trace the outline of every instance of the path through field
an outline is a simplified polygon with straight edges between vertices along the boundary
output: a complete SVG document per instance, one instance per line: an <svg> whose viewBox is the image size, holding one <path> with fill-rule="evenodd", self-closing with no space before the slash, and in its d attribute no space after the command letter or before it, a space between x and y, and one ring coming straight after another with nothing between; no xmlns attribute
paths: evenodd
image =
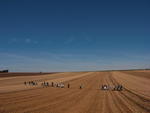
<svg viewBox="0 0 150 113"><path fill-rule="evenodd" d="M132 71L134 72L127 71L123 72L123 71L115 71L111 72L77 72L59 73L41 76L28 76L6 77L0 78L0 113L150 113L150 72L138 72ZM63 82L65 85L70 84L70 88L64 87L66 88L56 88L50 87L44 88L39 85L37 86L26 86L22 83L29 80L35 80L39 83L45 81L52 82ZM121 84L125 87L124 90L120 92L116 91L104 91L100 90L101 85L106 84L112 86L119 84ZM79 89L79 85L83 85L83 89Z"/></svg>

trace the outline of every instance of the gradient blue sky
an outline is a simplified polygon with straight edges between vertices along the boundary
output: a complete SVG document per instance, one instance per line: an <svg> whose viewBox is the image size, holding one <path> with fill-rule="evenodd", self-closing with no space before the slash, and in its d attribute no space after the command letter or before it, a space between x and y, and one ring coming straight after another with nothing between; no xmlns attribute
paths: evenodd
<svg viewBox="0 0 150 113"><path fill-rule="evenodd" d="M84 71L93 70L116 69L121 69L150 68L150 0L100 0L89 0L40 0L0 0L0 69L10 69L10 71Z"/></svg>

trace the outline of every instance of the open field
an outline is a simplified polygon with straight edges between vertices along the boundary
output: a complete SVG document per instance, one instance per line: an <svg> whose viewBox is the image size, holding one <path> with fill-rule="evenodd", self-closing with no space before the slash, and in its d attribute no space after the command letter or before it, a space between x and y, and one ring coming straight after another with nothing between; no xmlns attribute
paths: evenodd
<svg viewBox="0 0 150 113"><path fill-rule="evenodd" d="M54 73L35 73L27 72L25 73L21 72L23 73L17 72L18 73L12 72L13 73L8 72L10 73L0 73L0 77L10 77L23 76L31 76L35 75L35 76L39 75L52 74Z"/></svg>
<svg viewBox="0 0 150 113"><path fill-rule="evenodd" d="M0 113L150 113L150 71L114 71L110 72L74 72L58 73L42 75L32 76L26 76L0 77ZM40 84L45 81L50 83L53 82L63 82L65 85L69 83L71 88L57 88L51 87L43 88ZM124 90L119 92L120 91L104 91L100 90L100 85L106 84L112 86L119 84L121 84L124 86ZM24 85L24 81L30 81L32 80L39 82L37 86ZM78 89L81 84L84 86L83 89Z"/></svg>

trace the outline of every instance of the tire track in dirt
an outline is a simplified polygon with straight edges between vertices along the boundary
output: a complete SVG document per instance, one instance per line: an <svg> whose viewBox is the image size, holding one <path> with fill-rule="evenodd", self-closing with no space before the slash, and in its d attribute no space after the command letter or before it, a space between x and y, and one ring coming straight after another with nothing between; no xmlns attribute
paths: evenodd
<svg viewBox="0 0 150 113"><path fill-rule="evenodd" d="M104 91L100 90L100 85L104 84L112 86L123 83L119 79L123 77L118 78L111 72L93 72L84 76L78 77L73 77L73 79L68 79L68 81L64 81L64 84L68 84L68 82L71 86L69 89L67 88L62 89L58 88L50 88L52 87L44 88L30 89L30 90L14 92L8 93L0 94L0 99L2 102L0 101L0 112L5 113L150 113L149 109L150 107L149 102L149 98L142 96L140 92L139 94L135 91L133 91L129 89L125 86L124 90L120 92L116 91ZM82 83L84 87L84 88L80 90L79 87Z"/></svg>
<svg viewBox="0 0 150 113"><path fill-rule="evenodd" d="M129 74L133 76L139 77L143 78L150 79L150 72L141 72L129 71L125 71L121 73Z"/></svg>
<svg viewBox="0 0 150 113"><path fill-rule="evenodd" d="M38 76L37 79L35 76L31 77L33 76L26 77L22 77L20 78L19 76L19 81L17 77L16 78L12 78L11 81L7 80L3 80L5 81L1 82L0 87L0 93L4 93L13 92L26 90L39 87L41 86L39 85L35 87L28 87L24 85L24 81L37 81L38 83L39 84L40 84L45 81L50 82L60 82L67 81L73 79L82 77L88 75L86 74L94 73L92 72L81 72L73 73L69 72L71 73L65 73L67 74L63 73L55 74L42 76ZM6 85L4 84L9 83L9 85Z"/></svg>
<svg viewBox="0 0 150 113"><path fill-rule="evenodd" d="M41 97L39 98L36 98L36 100L39 100L41 98L46 98L45 99L49 97ZM23 103L27 102L27 104L29 100L25 101L24 100L21 102L25 102ZM72 92L71 92L69 93L74 93ZM30 105L29 103L28 107ZM22 100L21 98L20 100ZM58 88L58 90L59 90L59 89ZM67 93L67 95L68 95L68 94ZM33 101L33 100L32 99L32 101ZM20 102L19 101L19 103L20 103Z"/></svg>
<svg viewBox="0 0 150 113"><path fill-rule="evenodd" d="M122 83L122 85L127 86L125 88L141 96L142 97L149 99L150 97L150 87L149 89L150 84L149 79L141 78L135 76L129 75L131 74L126 74L122 72L112 72L113 76L114 80L115 79L120 83Z"/></svg>
<svg viewBox="0 0 150 113"><path fill-rule="evenodd" d="M131 104L127 103L127 99L126 98L122 98L121 92L111 91L113 92L110 92L114 100L115 99L115 101L114 101L116 106L116 107L120 109L121 110L119 111L124 113L125 112L129 113L133 113L136 111L129 106ZM109 76L111 83L112 81L112 85L118 85L119 84L112 76L112 74L110 74L110 78Z"/></svg>
<svg viewBox="0 0 150 113"><path fill-rule="evenodd" d="M42 96L41 94L41 96L37 98L33 98L32 100L25 99L27 100L21 100L23 101L15 104L15 100L14 103L11 104L14 104L9 107L10 110L15 112L19 110L21 110L21 113L25 108L25 110L30 109L32 109L37 106L38 104L39 106L43 104L51 101L55 101L56 99L60 99L64 96L70 93L71 95L71 92L67 93L65 93L61 94L57 93L56 98L55 96L52 100L48 98L50 97L48 96ZM32 108L31 107L32 105Z"/></svg>
<svg viewBox="0 0 150 113"><path fill-rule="evenodd" d="M40 102L43 103L47 103L45 102ZM71 94L66 94L69 95ZM42 97L45 98L47 97ZM59 90L59 89L58 88L58 90ZM72 92L71 91L71 93L72 93Z"/></svg>
<svg viewBox="0 0 150 113"><path fill-rule="evenodd" d="M71 107L75 105L72 104L77 104L78 103L86 97L85 95L89 93L87 92L90 92L90 90L88 90L88 86L86 89L78 90L77 89L75 93L72 93L74 94L70 97L65 97L64 95L64 99L61 99L64 101L60 102L60 100L57 106L59 106L58 110L59 109L64 109L62 110L66 109L67 110L69 108L73 108ZM79 83L83 80L84 80L84 82L86 77L86 82L90 82L89 81L91 77L92 76L87 76L84 78L77 79L73 82L78 83ZM48 106L47 104L44 108L43 106L42 109L49 109L46 107L50 106L51 109L52 107L50 103ZM69 100L74 100L70 102L72 103L69 102L67 103L68 98ZM35 110L38 111L42 108ZM65 104L65 106L62 105ZM64 100L65 99L67 100Z"/></svg>
<svg viewBox="0 0 150 113"><path fill-rule="evenodd" d="M113 109L112 111L112 107L110 103L109 96L109 91L102 90L105 96L104 95L105 99L104 104L103 105L104 109L103 113L112 113ZM109 76L107 72L105 72L104 76L105 76L103 80L103 84L107 84L106 85L110 86L110 82L108 80L108 76Z"/></svg>
<svg viewBox="0 0 150 113"><path fill-rule="evenodd" d="M79 110L78 107L79 109L80 107L80 111L77 112L82 112L82 111L81 107L82 108L86 107L84 106L85 104L88 105L87 103L89 103L84 101L88 101L86 100L90 101L93 96L92 97L91 92L94 90L91 90L93 86L94 83L95 85L95 79L93 79L97 76L93 75L88 77L91 77L87 79L82 78L84 79L80 79L80 81L79 82L75 82L76 84L85 83L83 84L87 86L85 88L81 90L82 94L81 95L77 95L81 97L82 98L75 100L77 101L72 102L71 107L70 105L69 110L67 107L66 112L67 113L73 112L71 113L73 113L75 108L78 110ZM81 103L85 102L84 104ZM88 109L88 106L87 107Z"/></svg>
<svg viewBox="0 0 150 113"><path fill-rule="evenodd" d="M124 96L123 95L128 93L124 93L124 91L121 92L117 93L119 94L114 93L111 93L114 95L115 94L116 98L117 96L118 101L122 102L119 104L124 106L121 107L125 109L123 110L127 111L127 109L131 112L131 109L133 113L136 112L138 112L139 108L144 108L141 106L145 106L143 105L139 103L138 102L138 106L133 108L131 108L129 109L130 106L129 106L131 103L131 101L133 106L133 103L135 107L135 100L131 99L133 100L129 99L131 96L132 95ZM110 78L113 84L116 84L114 83L119 84L116 80L111 77L113 76L110 76ZM148 112L147 111L146 109L146 111L143 109L139 111L143 112L142 111ZM130 101L130 103L128 102L127 104L127 101ZM126 102L126 106L125 104ZM126 108L124 108L125 106Z"/></svg>
<svg viewBox="0 0 150 113"><path fill-rule="evenodd" d="M122 102L119 98L118 99L116 94L114 97L114 93L117 93L114 91L107 91L109 92L108 95L108 99L109 97L108 101L113 100L114 100L111 104L112 108L116 108L117 108L115 112L115 109L113 109L113 112L116 113L116 112L123 113L124 110L123 109L127 109L129 108L125 106L123 100ZM108 74L107 83L110 84L108 85L112 87L113 86L117 85L117 83L112 80L111 77L111 73L109 72L106 73ZM120 106L121 105L123 106ZM114 106L115 107L113 107L113 106ZM127 108L125 108L125 107L126 107Z"/></svg>
<svg viewBox="0 0 150 113"><path fill-rule="evenodd" d="M86 109L82 112L89 113L97 113L98 110L99 112L102 108L102 103L101 105L102 98L102 94L101 96L99 85L102 84L102 78L99 74L97 71L95 74L97 76L93 77L93 78L95 82L92 83L94 84L90 84L91 86L96 87L98 88L91 88L96 90L92 90L89 94L89 98L87 102ZM83 104L85 102L84 100Z"/></svg>
<svg viewBox="0 0 150 113"><path fill-rule="evenodd" d="M132 96L130 92L130 94L128 93L120 93L123 95L129 100L131 101L142 109L144 110L141 110L149 113L150 111L150 103L149 102L147 103L148 102L144 103L146 102L140 100L136 97ZM138 99L135 99L136 98Z"/></svg>
<svg viewBox="0 0 150 113"><path fill-rule="evenodd" d="M114 99L114 104L116 105L116 109L117 107L120 111L120 113L123 112L121 113L127 112L128 113L132 113L132 109L130 108L129 107L127 103L126 105L125 99L124 99L119 96L120 94L120 92L112 91L110 91L110 93L112 97L113 101ZM112 74L110 72L109 74L109 78L113 86L120 84L112 78Z"/></svg>
<svg viewBox="0 0 150 113"><path fill-rule="evenodd" d="M125 97L126 100L130 101L140 108L141 109L143 109L140 111L144 111L147 112L145 113L150 112L150 102L149 104L150 100L145 98L146 97L142 97L142 96L135 93L130 90L128 90L128 89L124 87L124 90L126 91L120 92L121 96L121 97ZM111 78L112 80L118 84L119 84L112 76Z"/></svg>

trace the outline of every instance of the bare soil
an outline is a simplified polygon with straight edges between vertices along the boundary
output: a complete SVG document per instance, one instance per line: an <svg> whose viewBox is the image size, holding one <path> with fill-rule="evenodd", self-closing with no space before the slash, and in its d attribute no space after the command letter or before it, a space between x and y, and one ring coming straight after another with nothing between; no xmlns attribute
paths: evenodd
<svg viewBox="0 0 150 113"><path fill-rule="evenodd" d="M35 75L33 76L41 75L50 74L54 74L52 73L36 73L24 72L25 73L21 72L23 73L17 72L11 72L7 73L0 73L0 77L9 77L22 76L31 76Z"/></svg>
<svg viewBox="0 0 150 113"><path fill-rule="evenodd" d="M32 76L26 76L4 77L0 77L0 113L150 113L150 82L149 75L150 77L150 72L140 71L114 71L112 72L71 72L61 73L47 74L43 76L42 75ZM70 88L64 87L66 88L57 88L51 87L43 88L40 84L45 81L50 83L53 82L63 82L66 86L69 82ZM99 88L104 84L112 86L119 84L121 84L124 86L124 90L120 92L116 91L103 91ZM24 85L24 81L30 81L33 80L39 83L39 86L28 86ZM79 89L79 85L83 85L83 89Z"/></svg>

